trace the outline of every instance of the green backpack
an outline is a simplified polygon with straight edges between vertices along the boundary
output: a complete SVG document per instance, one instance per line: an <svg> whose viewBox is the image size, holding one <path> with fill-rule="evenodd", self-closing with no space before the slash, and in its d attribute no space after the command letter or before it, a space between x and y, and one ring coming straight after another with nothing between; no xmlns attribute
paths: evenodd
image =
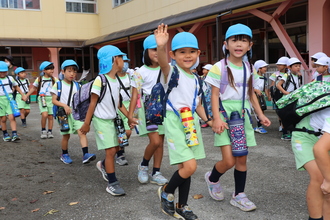
<svg viewBox="0 0 330 220"><path fill-rule="evenodd" d="M326 108L330 106L330 82L320 81L314 81L301 87L289 94L284 96L276 102L278 108L276 111L278 115L281 119L284 127L292 131L303 131L317 136L321 134L320 132L316 132L305 129L307 128L299 129L295 128L296 124L302 120L305 117L313 113L321 110Z"/></svg>

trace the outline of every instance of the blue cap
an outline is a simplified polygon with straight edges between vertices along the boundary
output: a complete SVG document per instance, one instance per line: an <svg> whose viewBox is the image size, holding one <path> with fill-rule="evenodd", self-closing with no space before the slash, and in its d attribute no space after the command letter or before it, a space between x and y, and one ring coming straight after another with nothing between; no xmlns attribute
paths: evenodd
<svg viewBox="0 0 330 220"><path fill-rule="evenodd" d="M61 68L62 69L63 69L68 66L77 66L75 67L79 68L78 64L73 60L69 59L70 60L66 60L62 63Z"/></svg>
<svg viewBox="0 0 330 220"><path fill-rule="evenodd" d="M130 61L130 59L126 56L128 55L124 55L123 58L124 61Z"/></svg>
<svg viewBox="0 0 330 220"><path fill-rule="evenodd" d="M48 66L54 63L47 61L45 61L41 63L39 69L41 71L42 71Z"/></svg>
<svg viewBox="0 0 330 220"><path fill-rule="evenodd" d="M157 45L156 40L154 35L150 35L146 38L145 39L143 43L144 50L148 49L152 49L157 48Z"/></svg>
<svg viewBox="0 0 330 220"><path fill-rule="evenodd" d="M238 24L233 25L229 27L226 33L225 37L226 41L229 37L237 35L246 35L250 37L251 39L252 37L252 30L247 26L243 24L238 23Z"/></svg>
<svg viewBox="0 0 330 220"><path fill-rule="evenodd" d="M18 73L25 71L25 69L21 67L20 67L16 68L17 69L13 72L16 74L20 74Z"/></svg>
<svg viewBox="0 0 330 220"><path fill-rule="evenodd" d="M99 49L97 56L99 60L99 70L100 70L99 74L105 74L109 72L112 68L112 58L115 56L123 55L121 56L127 55L121 51L120 50L120 49L112 45L106 45Z"/></svg>
<svg viewBox="0 0 330 220"><path fill-rule="evenodd" d="M173 37L172 41L171 50L174 51L178 49L187 47L192 48L199 49L198 45L198 41L196 37L192 33L186 32L180 32Z"/></svg>
<svg viewBox="0 0 330 220"><path fill-rule="evenodd" d="M6 63L4 61L0 61L0 72L7 72L8 71L8 67Z"/></svg>

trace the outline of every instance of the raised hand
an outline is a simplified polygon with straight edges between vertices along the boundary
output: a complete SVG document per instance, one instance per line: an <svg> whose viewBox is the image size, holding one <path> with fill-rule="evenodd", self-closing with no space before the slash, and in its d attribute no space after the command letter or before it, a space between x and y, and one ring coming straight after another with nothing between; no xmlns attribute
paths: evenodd
<svg viewBox="0 0 330 220"><path fill-rule="evenodd" d="M163 24L163 22L160 26L159 24L158 27L154 32L155 37L157 45L158 46L165 46L167 44L169 37L169 35L167 31L168 26Z"/></svg>

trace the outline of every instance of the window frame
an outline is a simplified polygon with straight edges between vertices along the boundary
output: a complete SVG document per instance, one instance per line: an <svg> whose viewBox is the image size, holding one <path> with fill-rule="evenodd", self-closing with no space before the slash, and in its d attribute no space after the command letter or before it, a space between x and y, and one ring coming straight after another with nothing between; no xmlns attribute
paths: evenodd
<svg viewBox="0 0 330 220"><path fill-rule="evenodd" d="M133 1L131 0L112 0L113 8L115 8L127 3ZM121 1L124 1L122 4Z"/></svg>
<svg viewBox="0 0 330 220"><path fill-rule="evenodd" d="M41 9L41 0L37 0L39 1L39 8L27 8L26 5L26 1L28 0L21 0L22 2L23 7L21 8L10 7L10 3L9 1L11 0L6 0L7 2L8 7L2 7L0 3L0 9L4 9L19 10L25 10L40 11Z"/></svg>
<svg viewBox="0 0 330 220"><path fill-rule="evenodd" d="M75 13L92 14L96 14L98 13L97 0L87 1L89 0L65 0L65 3L66 13ZM67 8L67 3L79 3L80 5L80 10L79 12L75 11L68 11ZM83 4L91 4L95 5L95 9L94 12L83 12Z"/></svg>

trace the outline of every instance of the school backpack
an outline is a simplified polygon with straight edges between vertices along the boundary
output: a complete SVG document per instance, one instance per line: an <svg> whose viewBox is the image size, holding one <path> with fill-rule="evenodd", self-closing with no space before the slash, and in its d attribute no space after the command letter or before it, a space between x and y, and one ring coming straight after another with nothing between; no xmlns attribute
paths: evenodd
<svg viewBox="0 0 330 220"><path fill-rule="evenodd" d="M330 82L320 81L313 81L301 87L289 94L284 96L276 102L278 108L276 111L282 122L284 127L289 130L294 131L303 131L312 134L316 135L316 136L321 134L318 132L310 131L305 128L301 129L295 128L296 124L302 120L305 117L313 113L329 107L330 105Z"/></svg>
<svg viewBox="0 0 330 220"><path fill-rule="evenodd" d="M73 108L72 114L74 119L77 120L84 121L90 104L91 91L93 83L95 79L94 79L89 82L81 86L80 90L74 94L72 102L72 110ZM100 103L104 97L106 91L106 87L107 81L106 77L104 74L100 74L102 84L101 87L100 95L98 99L97 103Z"/></svg>
<svg viewBox="0 0 330 220"><path fill-rule="evenodd" d="M276 77L276 80L274 86L270 87L270 93L273 100L274 101L276 102L277 101L281 98L283 97L283 93L276 87L276 84L281 80L282 76L281 77L280 75ZM297 86L295 82L291 73L287 73L288 75L288 77L285 83L281 85L283 86L282 87L286 92L291 82L294 86L294 90L298 89L297 88ZM301 81L301 79L299 76L299 81Z"/></svg>
<svg viewBox="0 0 330 220"><path fill-rule="evenodd" d="M44 83L48 82L52 82L52 85L56 84L55 83L55 78L52 76L51 75L51 79L46 80L42 80L42 77L44 76L39 76L38 79L38 84L36 98L36 102L38 102L38 98L40 90Z"/></svg>
<svg viewBox="0 0 330 220"><path fill-rule="evenodd" d="M57 81L57 101L60 101L60 99L62 91L62 80L58 80L60 81ZM57 112L59 107L55 105L53 105L53 116L56 120L57 114ZM73 81L76 86L77 90L77 93L80 89L80 84L78 82L74 81ZM70 104L69 101L70 103L69 99L67 104Z"/></svg>

